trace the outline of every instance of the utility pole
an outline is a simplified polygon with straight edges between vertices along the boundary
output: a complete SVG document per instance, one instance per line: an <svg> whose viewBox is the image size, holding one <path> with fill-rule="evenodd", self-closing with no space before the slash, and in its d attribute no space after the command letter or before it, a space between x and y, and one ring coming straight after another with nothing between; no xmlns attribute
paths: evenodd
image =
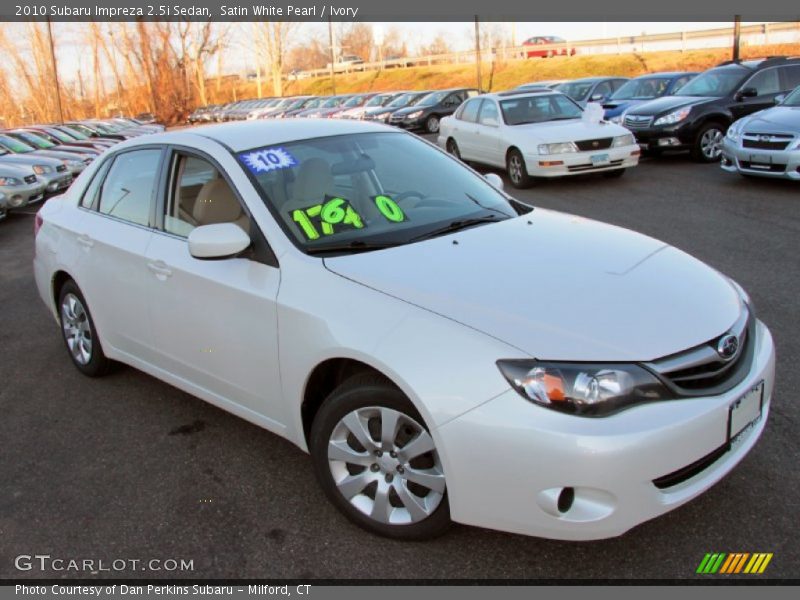
<svg viewBox="0 0 800 600"><path fill-rule="evenodd" d="M735 15L734 20L733 50L733 60L738 61L740 57L740 35L741 15Z"/></svg>
<svg viewBox="0 0 800 600"><path fill-rule="evenodd" d="M476 57L477 79L477 89L482 92L481 60L480 32L479 27L479 20L477 15L475 15L475 51Z"/></svg>
<svg viewBox="0 0 800 600"><path fill-rule="evenodd" d="M330 63L330 75L332 90L332 95L336 95L335 78L335 69L334 46L334 37L332 23L332 18L329 12L329 41Z"/></svg>
<svg viewBox="0 0 800 600"><path fill-rule="evenodd" d="M60 85L59 81L57 63L54 50L54 43L52 35L51 21L48 16L47 23L47 27L52 67L57 97L57 102L59 117L59 121L63 123L64 119Z"/></svg>

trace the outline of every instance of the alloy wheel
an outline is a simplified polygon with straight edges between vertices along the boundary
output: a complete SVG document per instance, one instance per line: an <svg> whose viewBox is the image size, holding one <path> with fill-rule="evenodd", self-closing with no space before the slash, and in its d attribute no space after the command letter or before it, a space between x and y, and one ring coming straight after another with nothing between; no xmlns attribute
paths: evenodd
<svg viewBox="0 0 800 600"><path fill-rule="evenodd" d="M702 153L705 158L709 160L717 160L721 154L721 147L724 136L720 129L712 128L703 133L700 144Z"/></svg>
<svg viewBox="0 0 800 600"><path fill-rule="evenodd" d="M336 488L353 507L379 523L397 525L417 523L429 517L442 502L446 488L442 466L432 438L428 431L413 418L402 412L385 407L372 406L357 409L345 415L332 430L328 443L328 463Z"/></svg>
<svg viewBox="0 0 800 600"><path fill-rule="evenodd" d="M520 158L516 155L512 155L509 159L508 172L509 176L514 184L519 184L522 178L522 171L523 167Z"/></svg>
<svg viewBox="0 0 800 600"><path fill-rule="evenodd" d="M70 352L74 360L81 365L87 365L92 357L93 336L87 313L79 298L75 294L69 293L64 296L61 307L61 321L65 339Z"/></svg>
<svg viewBox="0 0 800 600"><path fill-rule="evenodd" d="M426 123L427 129L429 133L435 133L439 131L439 120L437 116L432 116L428 118Z"/></svg>

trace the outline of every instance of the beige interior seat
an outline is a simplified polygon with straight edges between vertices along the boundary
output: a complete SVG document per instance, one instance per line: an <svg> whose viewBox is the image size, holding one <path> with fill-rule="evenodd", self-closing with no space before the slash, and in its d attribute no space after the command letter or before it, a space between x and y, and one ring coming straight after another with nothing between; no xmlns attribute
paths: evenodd
<svg viewBox="0 0 800 600"><path fill-rule="evenodd" d="M249 217L244 213L240 204L227 182L220 177L209 181L203 185L198 194L193 210L193 216L198 225L205 225L232 222L240 226L244 231L249 233L250 229Z"/></svg>
<svg viewBox="0 0 800 600"><path fill-rule="evenodd" d="M314 157L303 162L298 170L290 199L283 207L286 212L307 207L322 202L327 194L331 196L336 195L333 177L329 164L322 158Z"/></svg>

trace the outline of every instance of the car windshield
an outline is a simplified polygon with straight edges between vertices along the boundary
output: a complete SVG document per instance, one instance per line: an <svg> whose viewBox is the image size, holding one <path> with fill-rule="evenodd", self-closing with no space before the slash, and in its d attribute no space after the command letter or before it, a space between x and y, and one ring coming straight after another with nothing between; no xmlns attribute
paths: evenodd
<svg viewBox="0 0 800 600"><path fill-rule="evenodd" d="M242 166L251 175L265 203L298 246L311 253L360 251L412 242L452 226L457 228L510 218L518 214L503 194L456 160L412 135L396 132L380 132L316 138L249 150L236 154Z"/></svg>
<svg viewBox="0 0 800 600"><path fill-rule="evenodd" d="M370 99L365 105L367 107L374 107L383 105L383 104L390 95L384 94L379 94Z"/></svg>
<svg viewBox="0 0 800 600"><path fill-rule="evenodd" d="M795 90L788 95L781 104L781 106L794 107L800 107L800 85Z"/></svg>
<svg viewBox="0 0 800 600"><path fill-rule="evenodd" d="M0 145L14 153L27 153L36 150L33 147L11 137L6 135L0 135Z"/></svg>
<svg viewBox="0 0 800 600"><path fill-rule="evenodd" d="M680 88L676 95L681 96L708 97L723 97L728 95L736 89L743 79L750 71L745 72L741 69L718 69L707 71L699 75Z"/></svg>
<svg viewBox="0 0 800 600"><path fill-rule="evenodd" d="M573 82L569 82L558 85L555 89L569 96L577 101L581 101L586 98L596 82L592 81L575 81Z"/></svg>
<svg viewBox="0 0 800 600"><path fill-rule="evenodd" d="M628 81L611 96L610 100L640 100L657 98L663 95L669 86L670 78L642 78Z"/></svg>
<svg viewBox="0 0 800 600"><path fill-rule="evenodd" d="M416 105L421 106L432 106L437 104L443 100L450 92L434 92L429 94L425 96L416 103Z"/></svg>
<svg viewBox="0 0 800 600"><path fill-rule="evenodd" d="M332 97L323 102L320 106L322 108L332 108L338 106L342 101L342 99L338 97Z"/></svg>
<svg viewBox="0 0 800 600"><path fill-rule="evenodd" d="M406 93L407 94L402 94L394 99L385 106L388 108L400 108L409 105L413 99L418 96L416 94Z"/></svg>
<svg viewBox="0 0 800 600"><path fill-rule="evenodd" d="M40 149L46 149L55 147L55 144L40 136L26 132L17 132L16 135L23 140L23 141Z"/></svg>
<svg viewBox="0 0 800 600"><path fill-rule="evenodd" d="M564 95L559 93L507 99L499 102L505 123L510 126L559 120L579 119L582 115L582 110L574 102Z"/></svg>
<svg viewBox="0 0 800 600"><path fill-rule="evenodd" d="M354 96L346 101L342 106L346 108L357 107L362 103L364 96L359 94L358 96Z"/></svg>
<svg viewBox="0 0 800 600"><path fill-rule="evenodd" d="M70 127L68 126L64 126L67 130L69 132L68 135L73 137L78 140L85 140L89 139L87 135L82 132L79 127L75 126Z"/></svg>

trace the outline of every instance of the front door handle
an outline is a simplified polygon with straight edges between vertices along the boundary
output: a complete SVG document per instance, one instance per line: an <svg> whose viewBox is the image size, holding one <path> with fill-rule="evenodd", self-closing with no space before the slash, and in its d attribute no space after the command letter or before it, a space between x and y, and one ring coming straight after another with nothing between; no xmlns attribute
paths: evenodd
<svg viewBox="0 0 800 600"><path fill-rule="evenodd" d="M172 275L172 270L168 268L166 264L163 261L159 260L154 262L148 262L147 266L150 271L154 273L159 280L165 280Z"/></svg>
<svg viewBox="0 0 800 600"><path fill-rule="evenodd" d="M88 249L94 247L94 242L89 236L85 234L80 234L76 239L77 243L83 246Z"/></svg>

